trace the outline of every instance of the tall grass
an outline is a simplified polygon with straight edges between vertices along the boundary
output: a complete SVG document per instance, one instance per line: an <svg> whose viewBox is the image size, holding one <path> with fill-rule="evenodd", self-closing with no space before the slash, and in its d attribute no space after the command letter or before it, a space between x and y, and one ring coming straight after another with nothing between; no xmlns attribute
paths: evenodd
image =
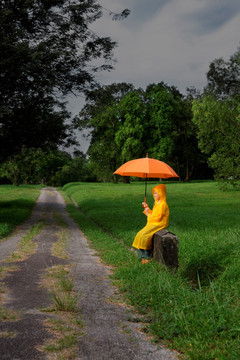
<svg viewBox="0 0 240 360"><path fill-rule="evenodd" d="M240 359L240 313L239 309L240 277L240 193L235 191L222 192L215 182L205 182L185 184L167 182L167 199L170 209L170 224L169 229L179 237L179 269L176 275L168 271L161 265L154 262L142 266L135 255L130 250L133 239L137 231L145 225L146 219L142 212L141 205L144 193L144 183L120 184L68 184L63 190L77 202L83 214L69 203L68 209L105 260L116 267L114 278L127 300L141 312L146 314L149 321L148 329L154 334L156 341L162 341L184 353L185 357L191 359ZM157 184L148 184L148 203L152 207L151 187Z"/></svg>
<svg viewBox="0 0 240 360"><path fill-rule="evenodd" d="M47 358L56 359L72 360L77 358L78 342L79 337L83 335L82 329L83 325L80 315L77 308L77 304L78 298L74 291L74 286L72 277L70 275L70 271L68 266L61 265L57 265L48 269L47 273L42 282L43 286L47 287L50 291L53 303L53 307L42 309L42 311L54 313L55 316L47 319L43 324L48 328L49 328L54 337L46 342L45 344L39 347L39 350L47 354Z"/></svg>
<svg viewBox="0 0 240 360"><path fill-rule="evenodd" d="M11 233L16 226L20 224L29 217L30 214L36 200L40 193L40 186L21 185L17 187L12 185L0 185L0 239L5 237Z"/></svg>

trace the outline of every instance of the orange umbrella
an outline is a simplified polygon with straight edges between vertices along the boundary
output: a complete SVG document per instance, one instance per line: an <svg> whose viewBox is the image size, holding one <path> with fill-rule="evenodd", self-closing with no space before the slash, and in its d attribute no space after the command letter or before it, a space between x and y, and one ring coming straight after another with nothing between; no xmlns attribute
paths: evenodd
<svg viewBox="0 0 240 360"><path fill-rule="evenodd" d="M145 202L146 199L147 178L164 178L179 177L175 171L171 167L165 163L156 159L148 158L147 154L146 158L142 158L129 161L125 163L116 170L113 174L118 174L124 176L134 176L144 178L146 179L145 184Z"/></svg>

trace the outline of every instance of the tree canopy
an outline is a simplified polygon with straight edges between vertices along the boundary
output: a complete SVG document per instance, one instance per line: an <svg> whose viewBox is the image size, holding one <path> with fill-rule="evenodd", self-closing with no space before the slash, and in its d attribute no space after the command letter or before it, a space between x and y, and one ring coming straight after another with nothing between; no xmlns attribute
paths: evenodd
<svg viewBox="0 0 240 360"><path fill-rule="evenodd" d="M85 92L94 86L96 72L103 70L111 70L113 66L112 55L116 43L108 37L100 37L89 29L91 24L103 15L102 8L95 0L38 0L3 0L0 4L0 72L1 76L0 97L0 159L4 160L8 156L21 150L22 146L31 147L55 148L59 145L67 145L74 142L71 126L67 125L66 121L71 116L66 110L65 96L71 93ZM114 19L126 17L129 12L126 8L121 14L113 14Z"/></svg>
<svg viewBox="0 0 240 360"><path fill-rule="evenodd" d="M135 89L132 85L123 83L102 86L88 94L86 104L75 121L77 127L90 129L91 134L91 140L88 152L90 162L92 166L92 170L99 180L110 180L116 168L126 161L148 155L166 162L175 169L183 179L188 180L192 177L199 175L204 166L201 162L204 158L197 146L196 127L192 122L191 101L183 96L175 87L168 86L162 82L158 84L151 84L145 89Z"/></svg>
<svg viewBox="0 0 240 360"><path fill-rule="evenodd" d="M198 132L199 146L203 153L207 154L209 158L209 164L214 170L216 179L239 186L240 174L240 108L239 103L240 97L239 93L240 87L240 50L238 50L230 59L227 63L222 58L214 60L210 65L210 69L207 75L208 83L203 94L200 99L195 100L193 104L193 120L198 128Z"/></svg>
<svg viewBox="0 0 240 360"><path fill-rule="evenodd" d="M75 126L81 129L86 128L90 130L91 134L91 144L88 151L91 169L93 174L97 176L98 180L102 180L106 181L112 179L112 174L119 162L120 150L115 141L115 135L119 128L121 121L118 106L121 100L127 93L133 89L133 85L125 83L114 84L109 85L99 86L95 89L87 94L86 100L86 104L75 119Z"/></svg>

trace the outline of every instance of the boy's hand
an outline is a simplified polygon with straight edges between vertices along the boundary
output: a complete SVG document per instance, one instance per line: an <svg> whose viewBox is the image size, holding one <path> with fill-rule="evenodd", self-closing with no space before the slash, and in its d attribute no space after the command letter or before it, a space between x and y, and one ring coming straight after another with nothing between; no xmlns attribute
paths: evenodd
<svg viewBox="0 0 240 360"><path fill-rule="evenodd" d="M149 214L149 208L146 202L144 202L143 201L142 206L144 209L145 214L148 216Z"/></svg>
<svg viewBox="0 0 240 360"><path fill-rule="evenodd" d="M142 206L144 209L148 208L148 206L146 202L142 202Z"/></svg>
<svg viewBox="0 0 240 360"><path fill-rule="evenodd" d="M143 201L142 206L144 208L144 212L148 217L149 213L149 208L146 202L144 202Z"/></svg>

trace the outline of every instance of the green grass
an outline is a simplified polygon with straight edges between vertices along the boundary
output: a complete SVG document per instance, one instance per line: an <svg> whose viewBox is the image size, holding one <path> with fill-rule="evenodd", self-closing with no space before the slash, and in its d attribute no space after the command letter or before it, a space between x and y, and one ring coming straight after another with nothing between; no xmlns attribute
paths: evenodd
<svg viewBox="0 0 240 360"><path fill-rule="evenodd" d="M49 268L45 278L41 284L49 289L54 306L41 310L45 312L54 313L55 317L50 318L45 321L45 326L50 329L51 332L54 336L54 338L47 341L47 343L41 346L40 350L48 354L52 354L54 359L72 360L77 358L78 342L79 337L83 335L83 324L81 320L81 316L77 308L77 303L78 299L74 289L73 279L70 275L70 270L68 266L59 265Z"/></svg>
<svg viewBox="0 0 240 360"><path fill-rule="evenodd" d="M31 213L33 207L36 200L40 193L40 186L36 186L22 185L17 187L12 185L0 185L0 239L4 238L12 232L16 226L20 224L28 218Z"/></svg>
<svg viewBox="0 0 240 360"><path fill-rule="evenodd" d="M69 275L67 271L60 267L59 266L59 271L57 275L57 281L54 289L52 289L52 297L57 311L71 312L73 313L76 311L77 299L76 295L74 294L73 283L73 279L69 277Z"/></svg>
<svg viewBox="0 0 240 360"><path fill-rule="evenodd" d="M10 262L22 260L28 255L34 253L36 246L36 242L33 241L35 236L39 234L42 230L44 226L43 222L39 222L32 226L26 235L23 236L19 245L18 249L12 253L10 255L5 261Z"/></svg>
<svg viewBox="0 0 240 360"><path fill-rule="evenodd" d="M2 307L0 307L0 321L15 321L19 320L20 316L20 313L16 311L11 309L7 309Z"/></svg>
<svg viewBox="0 0 240 360"><path fill-rule="evenodd" d="M169 346L182 352L187 359L208 359L231 360L240 358L240 311L239 307L240 285L240 193L235 191L224 192L219 189L216 182L204 182L184 184L167 182L167 199L170 210L170 224L169 229L179 237L179 268L176 274L170 272L155 261L143 266L130 249L134 236L146 224L146 219L142 212L141 204L144 194L144 183L120 184L67 184L63 190L76 201L83 212L79 211L69 202L68 210L100 253L104 261L113 265L115 269L113 278L125 297L140 313L145 314L148 321L147 331L152 333L156 341L164 342ZM151 207L153 203L151 188L157 183L149 183L147 201Z"/></svg>

